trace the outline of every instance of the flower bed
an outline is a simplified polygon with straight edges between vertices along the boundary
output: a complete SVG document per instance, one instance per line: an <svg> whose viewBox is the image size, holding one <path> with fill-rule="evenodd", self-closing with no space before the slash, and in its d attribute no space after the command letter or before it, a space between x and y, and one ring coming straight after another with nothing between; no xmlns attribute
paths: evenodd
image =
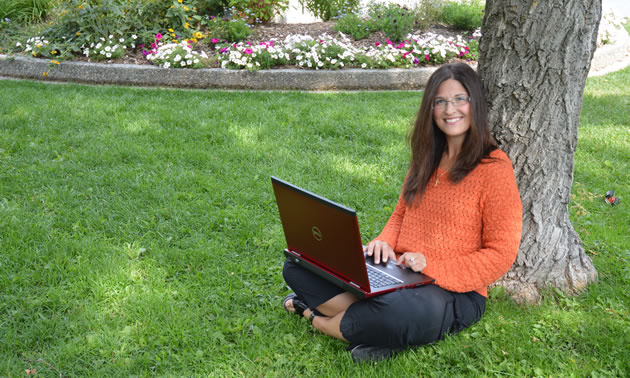
<svg viewBox="0 0 630 378"><path fill-rule="evenodd" d="M467 41L460 37L448 38L430 33L423 35L409 35L404 42L394 43L389 40L368 48L358 48L352 45L350 40L340 32L338 39L325 34L317 38L306 35L290 35L281 42L273 40L256 44L244 42L230 44L216 40L211 41L213 48L209 54L195 49L196 42L190 40L177 43L162 41L162 35L158 34L150 50L144 50L147 60L166 68L186 68L217 67L232 69L256 70L290 66L307 69L328 69L361 68L366 69L409 68L427 65L437 65L456 59L471 61L476 60L478 43L475 38Z"/></svg>

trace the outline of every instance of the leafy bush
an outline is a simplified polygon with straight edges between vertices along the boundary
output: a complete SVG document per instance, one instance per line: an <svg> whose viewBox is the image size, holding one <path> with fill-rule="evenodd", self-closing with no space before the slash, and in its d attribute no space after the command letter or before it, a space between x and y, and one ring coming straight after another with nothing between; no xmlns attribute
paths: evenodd
<svg viewBox="0 0 630 378"><path fill-rule="evenodd" d="M197 0L196 6L197 8L197 14L200 16L223 16L225 9L229 8L229 0Z"/></svg>
<svg viewBox="0 0 630 378"><path fill-rule="evenodd" d="M4 20L8 19L12 21L16 21L22 23L34 23L43 21L48 15L51 9L53 3L49 0L0 0L0 19Z"/></svg>
<svg viewBox="0 0 630 378"><path fill-rule="evenodd" d="M413 31L416 16L414 12L405 7L393 3L388 5L383 5L373 9L373 11L380 26L380 28L387 37L393 41L401 41L405 39L407 35Z"/></svg>
<svg viewBox="0 0 630 378"><path fill-rule="evenodd" d="M422 0L418 6L414 11L415 15L415 23L414 28L418 30L426 30L430 25L439 21L440 13L440 9L442 4L442 0Z"/></svg>
<svg viewBox="0 0 630 378"><path fill-rule="evenodd" d="M379 30L379 24L372 19L365 16L365 18L356 13L351 13L340 16L333 27L335 31L351 35L356 41L364 38L376 31Z"/></svg>
<svg viewBox="0 0 630 378"><path fill-rule="evenodd" d="M232 42L239 42L244 40L252 34L252 26L247 23L247 19L239 18L236 14L232 14L238 18L227 18L229 17L220 18L212 17L210 22L207 24L208 28L208 34L206 40L218 40Z"/></svg>
<svg viewBox="0 0 630 378"><path fill-rule="evenodd" d="M276 15L287 9L288 5L288 0L230 0L229 5L236 10L237 15L242 18L246 18L250 23L254 23L258 22L267 23Z"/></svg>
<svg viewBox="0 0 630 378"><path fill-rule="evenodd" d="M299 0L300 4L307 9L317 17L318 17L325 21L328 21L340 14L347 13L358 10L359 6L360 0Z"/></svg>
<svg viewBox="0 0 630 378"><path fill-rule="evenodd" d="M440 21L453 26L458 29L471 31L481 27L483 19L485 5L479 0L469 0L461 3L453 1L445 4L441 7Z"/></svg>

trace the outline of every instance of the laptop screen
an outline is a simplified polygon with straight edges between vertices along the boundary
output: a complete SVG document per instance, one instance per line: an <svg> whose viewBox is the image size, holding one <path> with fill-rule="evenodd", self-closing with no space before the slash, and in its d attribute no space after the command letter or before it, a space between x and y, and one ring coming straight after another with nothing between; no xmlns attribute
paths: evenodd
<svg viewBox="0 0 630 378"><path fill-rule="evenodd" d="M365 261L357 217L355 211L276 178L272 176L272 182L288 248L291 251L299 253L304 258L347 281L351 281L358 284L369 291L369 282L365 265Z"/></svg>

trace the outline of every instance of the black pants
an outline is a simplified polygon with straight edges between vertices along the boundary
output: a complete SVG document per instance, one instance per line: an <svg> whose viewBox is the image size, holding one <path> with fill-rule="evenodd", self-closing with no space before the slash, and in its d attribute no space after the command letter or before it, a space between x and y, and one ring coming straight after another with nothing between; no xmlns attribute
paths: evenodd
<svg viewBox="0 0 630 378"><path fill-rule="evenodd" d="M352 344L363 344L383 346L401 349L411 346L427 344L443 339L445 334L458 332L479 321L485 310L486 298L476 292L460 293L450 292L433 284L420 287L400 290L356 302L347 309L341 321L340 330L345 339ZM342 289L294 263L286 259L283 271L285 281L301 300L313 309L337 295L343 293Z"/></svg>

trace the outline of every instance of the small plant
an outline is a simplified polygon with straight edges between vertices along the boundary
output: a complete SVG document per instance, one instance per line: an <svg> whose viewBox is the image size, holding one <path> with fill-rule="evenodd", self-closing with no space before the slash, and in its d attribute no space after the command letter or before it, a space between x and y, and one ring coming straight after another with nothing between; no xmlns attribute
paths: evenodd
<svg viewBox="0 0 630 378"><path fill-rule="evenodd" d="M208 28L208 36L210 40L214 39L231 42L239 42L244 40L252 34L252 26L244 19L233 13L237 18L230 18L226 17L222 18L211 17L211 19L207 26Z"/></svg>
<svg viewBox="0 0 630 378"><path fill-rule="evenodd" d="M43 21L49 14L53 4L50 0L0 0L0 19L7 19L22 23L35 23Z"/></svg>
<svg viewBox="0 0 630 378"><path fill-rule="evenodd" d="M441 7L440 21L453 26L457 29L471 31L481 27L483 19L485 5L479 0L469 0L461 2L450 1Z"/></svg>
<svg viewBox="0 0 630 378"><path fill-rule="evenodd" d="M379 29L379 25L372 18L363 18L357 13L348 13L350 14L343 15L338 18L334 26L335 31L351 35L356 40L362 39Z"/></svg>
<svg viewBox="0 0 630 378"><path fill-rule="evenodd" d="M299 0L300 4L307 9L317 17L321 18L324 21L328 21L341 14L355 11L359 9L360 0Z"/></svg>
<svg viewBox="0 0 630 378"><path fill-rule="evenodd" d="M416 15L414 29L417 30L425 30L435 23L439 20L440 12L440 8L443 0L422 0L418 6L415 10Z"/></svg>
<svg viewBox="0 0 630 378"><path fill-rule="evenodd" d="M254 24L259 22L264 23L268 23L273 17L287 9L288 5L288 0L230 0L229 4L231 7L230 11L232 18L244 18L250 23Z"/></svg>
<svg viewBox="0 0 630 378"><path fill-rule="evenodd" d="M415 22L415 14L406 7L395 4L392 3L382 8L382 13L376 17L379 19L380 27L386 37L393 41L401 41L405 39L408 34L412 33Z"/></svg>

